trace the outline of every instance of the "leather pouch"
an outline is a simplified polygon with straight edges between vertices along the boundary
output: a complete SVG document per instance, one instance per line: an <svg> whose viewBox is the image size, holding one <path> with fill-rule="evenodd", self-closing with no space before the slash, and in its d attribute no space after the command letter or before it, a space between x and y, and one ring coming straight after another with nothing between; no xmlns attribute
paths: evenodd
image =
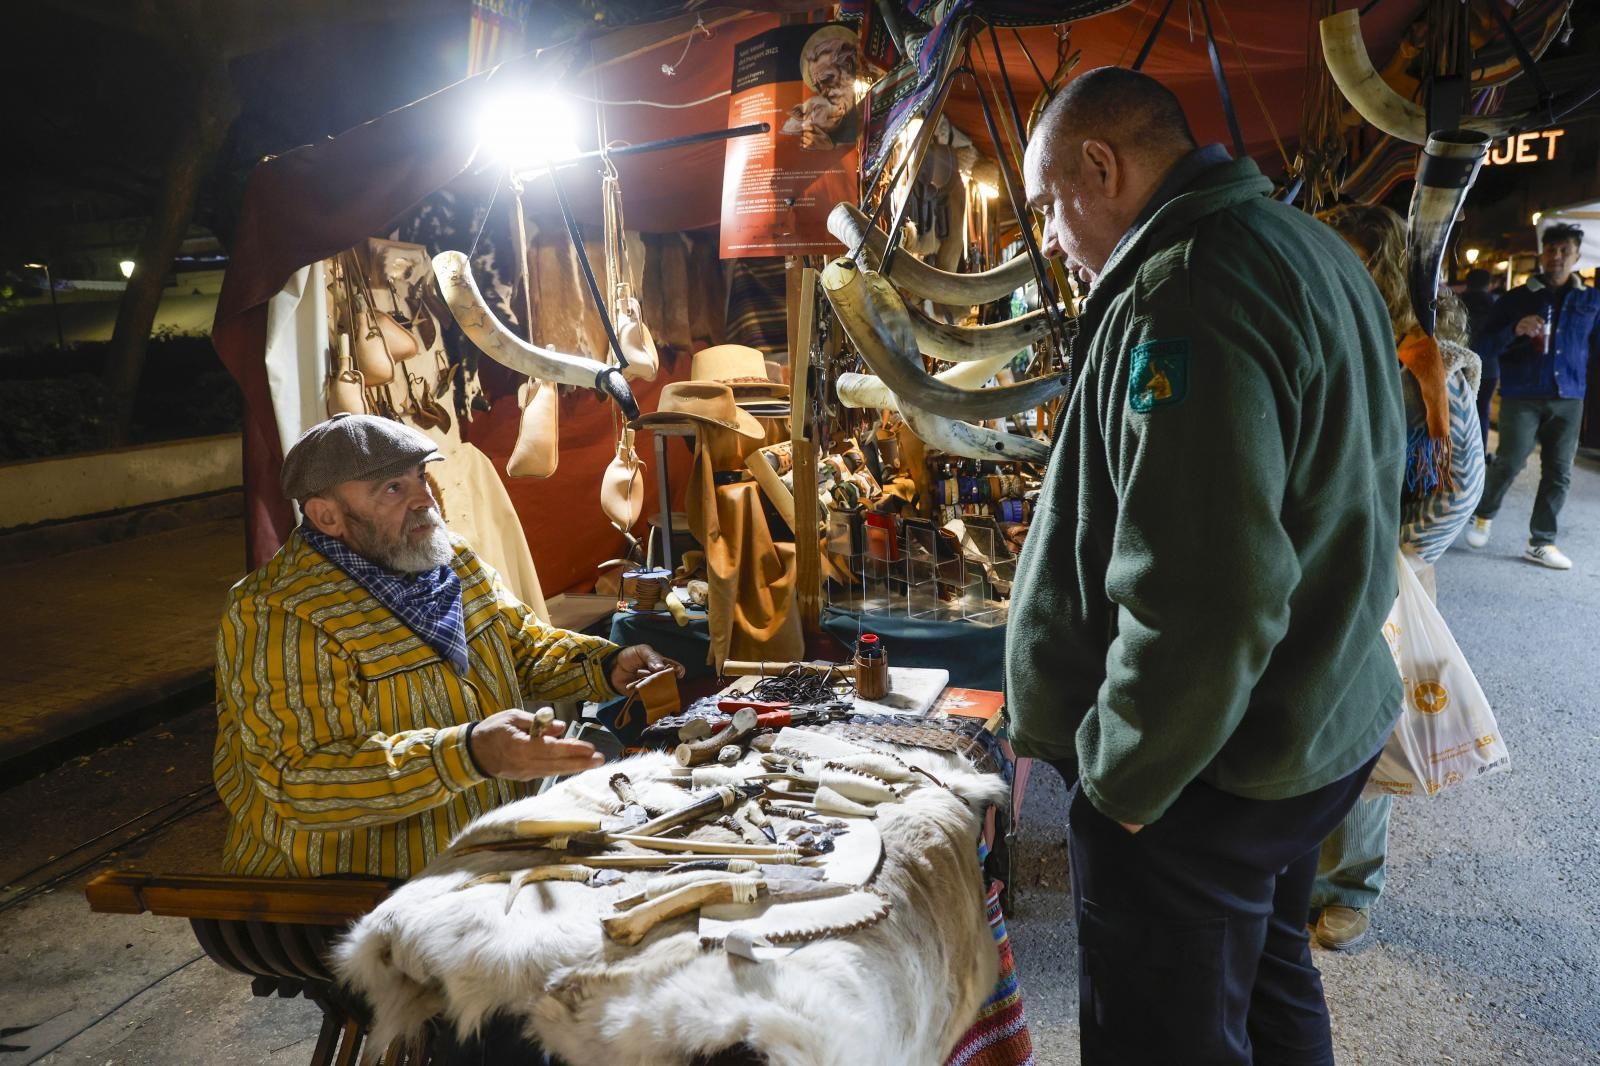
<svg viewBox="0 0 1600 1066"><path fill-rule="evenodd" d="M509 476L547 478L556 471L559 460L559 423L558 388L554 383L530 378L518 391L521 416L516 443L507 462L506 471Z"/></svg>
<svg viewBox="0 0 1600 1066"><path fill-rule="evenodd" d="M629 705L639 704L643 706L647 724L653 724L664 717L681 711L681 702L675 669L669 667L648 676L629 687Z"/></svg>

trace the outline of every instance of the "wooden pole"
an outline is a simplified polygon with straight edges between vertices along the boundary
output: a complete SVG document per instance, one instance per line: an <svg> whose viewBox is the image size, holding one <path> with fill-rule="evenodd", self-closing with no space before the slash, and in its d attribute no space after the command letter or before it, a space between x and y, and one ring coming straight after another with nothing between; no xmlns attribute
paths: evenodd
<svg viewBox="0 0 1600 1066"><path fill-rule="evenodd" d="M791 290L791 307L798 307L797 321L789 333L791 384L791 435L794 495L794 523L797 569L796 599L805 633L812 634L819 632L822 601L818 503L816 480L817 456L809 422L809 377L810 357L817 331L816 310L817 270L806 266L800 273L798 292Z"/></svg>

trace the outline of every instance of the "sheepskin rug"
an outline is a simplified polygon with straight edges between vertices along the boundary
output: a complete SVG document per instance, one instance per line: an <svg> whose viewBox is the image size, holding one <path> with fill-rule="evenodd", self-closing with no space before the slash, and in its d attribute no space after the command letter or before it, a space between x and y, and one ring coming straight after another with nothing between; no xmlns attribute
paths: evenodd
<svg viewBox="0 0 1600 1066"><path fill-rule="evenodd" d="M773 1066L935 1065L943 1063L995 984L997 965L976 851L982 809L1004 799L1006 787L998 777L976 773L958 758L924 750L898 749L899 754L943 783L909 789L903 799L878 806L876 821L884 846L884 861L869 886L893 904L886 920L846 936L806 943L775 961L750 962L701 945L693 915L665 923L632 949L605 938L600 923L616 899L638 888L639 874L614 887L545 882L525 887L508 915L505 884L457 888L476 875L527 866L525 856L504 853L444 854L356 925L337 951L336 970L375 1009L369 1048L384 1048L397 1036L418 1037L428 1019L441 1016L466 1035L497 1010L523 1019L525 1031L566 1062L646 1066L675 1066L743 1044L761 1052ZM606 782L618 771L627 773L646 806L680 807L687 793L664 780L672 760L652 753L590 771L547 792L488 813L465 830L456 844L508 835L505 825L520 818L614 816L620 805Z"/></svg>

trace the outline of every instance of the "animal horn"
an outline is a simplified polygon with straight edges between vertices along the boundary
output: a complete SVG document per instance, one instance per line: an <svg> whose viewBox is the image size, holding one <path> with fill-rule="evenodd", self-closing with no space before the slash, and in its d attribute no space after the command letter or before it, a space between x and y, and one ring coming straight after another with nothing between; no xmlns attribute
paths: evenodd
<svg viewBox="0 0 1600 1066"><path fill-rule="evenodd" d="M919 350L935 358L950 362L972 362L1003 354L1014 356L1031 345L1048 331L1049 323L1043 308L999 323L974 326L962 326L941 322L928 315L915 305L907 303L907 309L911 318Z"/></svg>
<svg viewBox="0 0 1600 1066"><path fill-rule="evenodd" d="M1068 380L1065 374L1043 376L1010 386L972 389L956 388L927 373L922 363L909 313L900 297L888 280L872 272L859 269L853 261L842 257L829 264L822 273L822 286L844 329L863 358L904 403L947 417L979 421L1003 416L1043 404L1066 390Z"/></svg>
<svg viewBox="0 0 1600 1066"><path fill-rule="evenodd" d="M988 271L973 273L955 273L938 269L908 255L896 255L892 264L891 281L920 297L930 299L936 303L957 306L986 303L1005 295L1033 280L1032 268L1025 256L1018 256ZM887 246L887 238L881 231L869 226L867 216L852 204L839 203L830 214L827 225L831 234L851 249L861 246L865 237L864 250L870 264L875 266L881 262Z"/></svg>
<svg viewBox="0 0 1600 1066"><path fill-rule="evenodd" d="M1374 68L1362 36L1358 9L1350 8L1321 19L1319 28L1325 61L1333 79L1345 98L1363 119L1386 134L1420 146L1428 141L1427 121L1422 107L1394 91ZM1504 136L1524 115L1511 116L1463 117L1461 125L1465 128L1495 137Z"/></svg>
<svg viewBox="0 0 1600 1066"><path fill-rule="evenodd" d="M1049 455L1049 445L1043 441L933 414L894 396L877 376L845 373L839 376L836 389L842 403L851 408L890 408L898 411L912 431L929 448L961 457L992 461L1016 460L1038 463L1047 462Z"/></svg>
<svg viewBox="0 0 1600 1066"><path fill-rule="evenodd" d="M1437 307L1437 289L1444 252L1463 204L1476 179L1488 149L1490 139L1485 134L1466 129L1430 134L1420 160L1408 217L1408 284L1412 308L1420 325L1429 336L1434 336Z"/></svg>
<svg viewBox="0 0 1600 1066"><path fill-rule="evenodd" d="M609 392L604 382L614 368L591 358L563 353L532 344L518 337L499 321L488 307L473 277L467 256L453 249L434 256L433 267L443 296L454 318L470 341L491 358L517 372L548 381Z"/></svg>

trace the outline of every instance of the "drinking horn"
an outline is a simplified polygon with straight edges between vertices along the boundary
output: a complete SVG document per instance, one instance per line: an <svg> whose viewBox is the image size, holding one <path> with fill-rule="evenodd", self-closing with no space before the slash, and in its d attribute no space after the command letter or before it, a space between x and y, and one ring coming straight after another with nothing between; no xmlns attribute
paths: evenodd
<svg viewBox="0 0 1600 1066"><path fill-rule="evenodd" d="M595 389L611 395L630 418L637 417L637 406L619 369L591 358L554 351L522 340L497 319L487 305L473 277L467 255L450 249L434 257L433 266L440 290L453 317L469 340L492 359L515 371L550 382Z"/></svg>
<svg viewBox="0 0 1600 1066"><path fill-rule="evenodd" d="M923 366L909 312L892 284L874 272L862 270L849 258L839 258L830 263L822 272L822 287L845 331L864 360L904 403L947 417L979 421L1037 407L1065 391L1069 382L1065 374L1044 375L1015 385L972 389L957 388L929 374Z"/></svg>
<svg viewBox="0 0 1600 1066"><path fill-rule="evenodd" d="M1334 81L1347 101L1363 119L1386 134L1420 146L1428 142L1427 119L1422 106L1399 94L1384 81L1372 63L1361 33L1359 10L1353 7L1321 19L1319 29L1325 62ZM1460 123L1464 129L1487 134L1492 138L1502 136L1528 118L1526 112L1513 115L1463 116Z"/></svg>
<svg viewBox="0 0 1600 1066"><path fill-rule="evenodd" d="M1467 130L1441 131L1430 135L1420 159L1408 219L1408 285L1412 308L1420 325L1429 336L1434 335L1437 306L1437 291L1443 256L1456 220L1486 156L1490 140L1484 133Z"/></svg>
<svg viewBox="0 0 1600 1066"><path fill-rule="evenodd" d="M1003 354L1014 356L1048 333L1049 322L1042 308L1002 322L973 326L960 326L939 321L926 314L916 305L907 303L919 350L937 359L950 362L972 362Z"/></svg>
<svg viewBox="0 0 1600 1066"><path fill-rule="evenodd" d="M1013 460L1043 463L1048 460L1050 447L1046 442L932 414L895 397L877 376L851 373L839 375L836 387L841 402L852 408L884 408L897 410L915 435L929 448L957 456L990 461ZM939 374L940 378L983 368L987 377L1007 361L1009 357L996 357L983 363L968 363Z"/></svg>
<svg viewBox="0 0 1600 1066"><path fill-rule="evenodd" d="M909 255L896 255L891 265L890 279L918 297L930 299L939 304L957 306L987 303L1016 290L1034 279L1032 268L1026 256L1018 256L988 271L971 273L955 273L938 269ZM828 227L831 234L852 250L860 246L865 235L864 253L871 264L880 264L888 242L881 230L868 226L868 217L852 204L840 202L829 215Z"/></svg>

